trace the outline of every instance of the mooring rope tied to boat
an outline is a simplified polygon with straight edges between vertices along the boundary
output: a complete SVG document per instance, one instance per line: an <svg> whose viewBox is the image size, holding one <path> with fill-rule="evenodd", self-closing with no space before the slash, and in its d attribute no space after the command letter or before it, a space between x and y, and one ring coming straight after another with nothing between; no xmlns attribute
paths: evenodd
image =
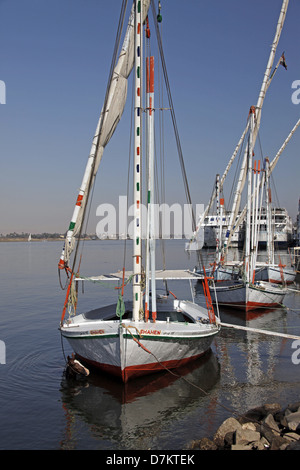
<svg viewBox="0 0 300 470"><path fill-rule="evenodd" d="M142 348L143 350L149 354L150 354L159 362L155 355L144 346L133 334L130 330L129 328L134 328L137 332L140 338L144 338L143 337L140 332L135 326L131 325L127 326L122 323L121 326L125 329L126 329L138 346Z"/></svg>
<svg viewBox="0 0 300 470"><path fill-rule="evenodd" d="M255 333L268 335L281 337L289 339L293 339L300 340L300 336L287 334L268 330L253 328L239 325L231 324L220 322L221 326L230 328L243 330L253 332Z"/></svg>
<svg viewBox="0 0 300 470"><path fill-rule="evenodd" d="M148 353L154 357L154 358L167 372L176 377L183 380L190 385L195 388L196 388L207 397L208 393L203 389L185 377L177 373L170 369L160 362L158 358L138 340L134 336L127 326L123 324L121 325L126 329L138 346L145 350ZM243 418L243 414L223 404L216 399L214 402L238 418ZM265 423L260 423L258 420L252 419L252 421L262 425L266 428L280 435L280 431L276 429ZM140 333L138 329L134 327L137 331L141 338L143 337ZM224 326L231 326L233 325L219 323ZM294 338L300 339L300 337L296 337ZM296 440L293 436L292 439ZM133 327L131 324L129 327Z"/></svg>
<svg viewBox="0 0 300 470"><path fill-rule="evenodd" d="M300 289L294 289L287 287L287 290L298 293L300 293Z"/></svg>

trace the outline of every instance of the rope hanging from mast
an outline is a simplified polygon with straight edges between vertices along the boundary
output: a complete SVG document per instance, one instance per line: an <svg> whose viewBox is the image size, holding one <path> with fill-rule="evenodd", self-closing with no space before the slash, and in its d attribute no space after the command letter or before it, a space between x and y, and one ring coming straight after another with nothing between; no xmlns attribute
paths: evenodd
<svg viewBox="0 0 300 470"><path fill-rule="evenodd" d="M181 170L183 179L185 192L187 201L191 211L192 231L195 232L197 228L195 214L193 208L191 196L186 172L182 149L178 130L177 125L173 103L169 81L166 66L163 49L161 37L158 25L162 20L162 17L160 13L161 5L159 1L159 13L157 16L155 9L154 2L151 2L153 18L157 18L157 21L154 21L156 32L161 61L165 83L169 102L169 106L171 114L177 148ZM199 249L197 251L197 255L199 263L203 261L202 256Z"/></svg>
<svg viewBox="0 0 300 470"><path fill-rule="evenodd" d="M165 81L168 96L170 107L171 114L175 135L176 142L179 156L180 164L184 182L184 184L187 200L190 205L191 209L192 209L192 202L186 173L183 155L177 124L174 109L170 86L166 66L162 44L160 33L157 22L154 22L155 24L156 31L158 43L162 65ZM192 217L193 230L197 229L196 228L196 224L194 214L192 210ZM152 3L153 17L157 18L153 1Z"/></svg>

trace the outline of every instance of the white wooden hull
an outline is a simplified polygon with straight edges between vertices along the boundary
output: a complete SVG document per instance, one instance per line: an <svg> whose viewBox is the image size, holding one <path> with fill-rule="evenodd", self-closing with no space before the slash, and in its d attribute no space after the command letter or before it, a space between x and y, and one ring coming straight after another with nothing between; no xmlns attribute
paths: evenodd
<svg viewBox="0 0 300 470"><path fill-rule="evenodd" d="M241 309L248 311L266 307L273 308L282 306L283 299L287 292L285 288L266 282L259 282L254 285L245 284L241 281L230 281L228 282L224 281L224 282L214 287L210 287L211 296L213 301L216 302L216 298L219 305L225 305L229 307Z"/></svg>
<svg viewBox="0 0 300 470"><path fill-rule="evenodd" d="M215 270L213 267L206 270L206 275L209 276L213 276L215 282L229 281L230 280L237 279L240 277L239 274L239 270L238 266L228 266L224 265L226 266L217 267ZM197 273L204 276L204 271L202 270L197 270Z"/></svg>
<svg viewBox="0 0 300 470"><path fill-rule="evenodd" d="M270 265L268 266L258 266L255 276L255 280L259 280L268 281L273 283L280 284L284 282L290 284L294 282L296 275L296 271L292 268L282 268L282 271L278 265Z"/></svg>
<svg viewBox="0 0 300 470"><path fill-rule="evenodd" d="M152 322L125 320L90 320L84 315L78 315L61 327L61 333L67 339L75 353L83 360L111 374L119 377L124 383L135 377L170 368L175 368L197 358L206 352L210 347L214 337L219 331L219 325L207 322L197 321L192 323L184 322L160 321Z"/></svg>

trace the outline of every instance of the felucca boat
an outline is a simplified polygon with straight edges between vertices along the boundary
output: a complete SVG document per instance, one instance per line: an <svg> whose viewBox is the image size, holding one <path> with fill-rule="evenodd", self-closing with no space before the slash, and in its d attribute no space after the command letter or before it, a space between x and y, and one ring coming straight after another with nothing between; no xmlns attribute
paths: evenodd
<svg viewBox="0 0 300 470"><path fill-rule="evenodd" d="M124 382L135 377L162 370L176 368L197 358L210 349L213 340L220 329L220 323L214 314L206 279L207 305L206 309L190 300L182 300L170 297L168 290L162 295L157 295L155 282L173 280L191 282L202 277L187 270L169 271L165 269L157 272L155 264L154 209L154 57L147 57L147 103L143 104L143 43L144 23L147 23L146 33L147 37L149 0L134 0L123 45L109 82L107 95L97 127L88 161L59 263L59 272L66 271L70 278L60 324L61 335L66 338L79 359L119 378ZM135 80L133 194L135 211L134 215L133 252L133 271L126 272L124 266L119 273L91 277L79 275L75 262L77 255L75 250L73 266L70 266L70 258L75 246L75 237L80 238L87 202L104 149L111 137L121 117L126 99L127 79L133 67ZM116 302L106 306L96 306L93 310L78 314L76 310L77 304L76 283L81 280L122 283L120 293ZM148 211L146 248L142 250L141 184L142 180L142 157L143 151L141 129L143 129L142 120L144 114L147 114L147 129L149 140L147 147L148 201ZM132 301L124 302L123 297L124 287L132 283Z"/></svg>
<svg viewBox="0 0 300 470"><path fill-rule="evenodd" d="M230 307L242 309L246 311L262 308L269 308L281 306L288 289L283 286L279 286L268 282L255 280L255 276L257 264L257 241L258 231L257 214L260 195L258 190L260 186L259 173L259 164L255 165L253 174L253 157L254 153L253 138L256 121L256 111L254 106L252 106L249 113L249 123L250 121L247 149L247 202L246 228L245 241L245 255L243 265L241 271L241 278L237 280L229 280L210 287L211 295L214 301L217 301L221 305L226 305Z"/></svg>

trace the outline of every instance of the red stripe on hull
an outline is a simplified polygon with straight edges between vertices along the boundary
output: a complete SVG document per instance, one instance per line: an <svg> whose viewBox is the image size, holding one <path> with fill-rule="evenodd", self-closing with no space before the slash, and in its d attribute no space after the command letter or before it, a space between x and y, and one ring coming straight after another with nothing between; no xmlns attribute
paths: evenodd
<svg viewBox="0 0 300 470"><path fill-rule="evenodd" d="M280 307L282 306L278 303L270 303L248 302L247 304L242 302L238 303L228 302L222 302L218 304L221 305L227 306L225 305L233 306L237 308L242 309L246 311L258 309L262 307L269 308L273 308Z"/></svg>
<svg viewBox="0 0 300 470"><path fill-rule="evenodd" d="M276 302L277 303L264 303L248 302L246 306L246 311L251 310L262 307L274 308L275 307L281 307L281 305L280 304Z"/></svg>
<svg viewBox="0 0 300 470"><path fill-rule="evenodd" d="M205 352L202 353L188 358L186 358L179 360L173 360L141 365L131 366L126 368L122 371L120 367L99 363L94 361L88 360L81 356L77 355L79 359L109 374L119 378L126 384L129 380L156 372L165 370L166 369L172 369L177 368L197 359L202 356Z"/></svg>
<svg viewBox="0 0 300 470"><path fill-rule="evenodd" d="M277 284L282 284L282 281L280 280L273 279L269 279L269 282ZM293 284L293 281L291 281L285 280L285 283L288 284Z"/></svg>

